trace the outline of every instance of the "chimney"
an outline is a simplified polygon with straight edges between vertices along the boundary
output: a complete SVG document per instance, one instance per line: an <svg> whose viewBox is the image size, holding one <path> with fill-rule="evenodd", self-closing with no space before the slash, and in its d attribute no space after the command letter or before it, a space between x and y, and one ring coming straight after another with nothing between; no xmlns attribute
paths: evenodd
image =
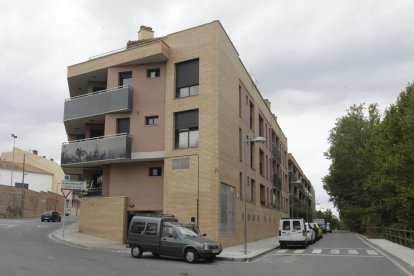
<svg viewBox="0 0 414 276"><path fill-rule="evenodd" d="M139 31L138 34L138 40L142 40L155 38L154 37L154 32L151 27L143 26L141 26Z"/></svg>
<svg viewBox="0 0 414 276"><path fill-rule="evenodd" d="M33 150L32 152L34 155L38 155L38 151L37 150Z"/></svg>

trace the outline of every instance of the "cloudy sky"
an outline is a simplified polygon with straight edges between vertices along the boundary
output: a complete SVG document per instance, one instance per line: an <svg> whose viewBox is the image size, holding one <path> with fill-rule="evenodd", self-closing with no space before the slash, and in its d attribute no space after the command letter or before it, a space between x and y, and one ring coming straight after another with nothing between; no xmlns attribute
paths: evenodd
<svg viewBox="0 0 414 276"><path fill-rule="evenodd" d="M322 154L328 148L327 137L337 118L352 104L377 102L383 110L396 100L397 96L414 77L414 1L355 0L288 0L253 1L237 0L182 1L100 0L45 0L41 1L21 0L1 0L0 8L0 152L11 151L13 144L11 133L17 134L16 146L28 150L37 149L41 155L60 160L61 143L67 140L62 119L64 99L69 96L66 75L67 66L87 60L91 56L124 47L127 41L136 39L139 26L146 25L153 28L157 37L216 20L220 21L237 49L245 66L254 77L263 96L272 102L272 110L288 138L289 148L305 173L315 187L317 202L325 208L332 205L322 187L321 178L326 174L329 164Z"/></svg>

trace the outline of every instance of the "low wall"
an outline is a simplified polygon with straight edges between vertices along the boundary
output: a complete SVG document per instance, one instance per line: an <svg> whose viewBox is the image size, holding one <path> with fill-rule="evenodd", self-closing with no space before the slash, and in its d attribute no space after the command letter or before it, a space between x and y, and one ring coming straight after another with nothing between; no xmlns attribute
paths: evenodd
<svg viewBox="0 0 414 276"><path fill-rule="evenodd" d="M82 198L80 201L80 207L81 211L80 216L80 222L79 231L85 234L92 235L116 241L118 242L125 243L126 239L127 215L126 208L127 210L127 197L98 197L94 198Z"/></svg>
<svg viewBox="0 0 414 276"><path fill-rule="evenodd" d="M10 186L0 185L0 217L6 217L10 218L17 217L21 217L22 215L21 209L24 208L23 217L27 218L31 218L40 217L41 212L48 210L55 210L63 215L64 200L64 196L60 195L50 192L39 192L28 190L24 190ZM22 197L24 199L24 203L22 207L22 199Z"/></svg>

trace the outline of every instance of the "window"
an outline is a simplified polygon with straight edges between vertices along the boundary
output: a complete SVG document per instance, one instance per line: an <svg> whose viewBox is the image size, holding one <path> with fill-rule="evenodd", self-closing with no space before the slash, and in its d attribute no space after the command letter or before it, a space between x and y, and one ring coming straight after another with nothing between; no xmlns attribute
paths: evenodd
<svg viewBox="0 0 414 276"><path fill-rule="evenodd" d="M259 149L259 171L261 176L264 176L264 153L263 151Z"/></svg>
<svg viewBox="0 0 414 276"><path fill-rule="evenodd" d="M176 64L176 98L181 98L200 94L199 93L199 61L200 60L197 59L179 63Z"/></svg>
<svg viewBox="0 0 414 276"><path fill-rule="evenodd" d="M169 225L165 225L163 226L162 235L164 237L177 237L177 233L175 232L173 227Z"/></svg>
<svg viewBox="0 0 414 276"><path fill-rule="evenodd" d="M117 134L126 133L128 133L129 135L130 127L130 119L128 118L120 118L118 119L117 120Z"/></svg>
<svg viewBox="0 0 414 276"><path fill-rule="evenodd" d="M160 76L160 69L158 68L154 69L148 69L147 72L147 78L155 78Z"/></svg>
<svg viewBox="0 0 414 276"><path fill-rule="evenodd" d="M301 229L300 221L295 220L291 222L293 222L293 230L296 231L300 231Z"/></svg>
<svg viewBox="0 0 414 276"><path fill-rule="evenodd" d="M145 235L156 235L157 231L157 224L155 223L147 223L147 225L145 231Z"/></svg>
<svg viewBox="0 0 414 276"><path fill-rule="evenodd" d="M150 168L149 169L149 176L161 176L162 174L162 168L160 167L152 167Z"/></svg>
<svg viewBox="0 0 414 276"><path fill-rule="evenodd" d="M132 86L132 72L128 71L130 72L123 72L119 73L119 86L125 86L129 85Z"/></svg>
<svg viewBox="0 0 414 276"><path fill-rule="evenodd" d="M261 205L265 205L266 204L266 200L265 187L264 185L260 184L260 203Z"/></svg>
<svg viewBox="0 0 414 276"><path fill-rule="evenodd" d="M254 147L255 143L250 143L250 165L253 170L254 168ZM248 138L245 140L249 140Z"/></svg>
<svg viewBox="0 0 414 276"><path fill-rule="evenodd" d="M290 230L290 221L283 221L283 227L282 225L283 229L284 230Z"/></svg>
<svg viewBox="0 0 414 276"><path fill-rule="evenodd" d="M220 208L221 214L220 219L221 217L220 230L223 233L233 233L234 231L234 204L235 188L225 184L221 183L221 188L220 192L221 198L221 204Z"/></svg>
<svg viewBox="0 0 414 276"><path fill-rule="evenodd" d="M254 118L253 120L254 112L254 106L252 102L250 102L250 117L249 121L250 125L250 128L253 129L254 125L253 126L254 122Z"/></svg>
<svg viewBox="0 0 414 276"><path fill-rule="evenodd" d="M131 232L134 233L138 234L142 234L144 233L145 223L143 222L134 222L131 227Z"/></svg>
<svg viewBox="0 0 414 276"><path fill-rule="evenodd" d="M263 118L259 113L259 136L262 136L263 138L264 134L264 122Z"/></svg>
<svg viewBox="0 0 414 276"><path fill-rule="evenodd" d="M245 143L241 140L243 140L242 130L243 129L239 128L239 159L242 163L243 159L242 161L243 155L243 151L242 153L243 144L241 143Z"/></svg>
<svg viewBox="0 0 414 276"><path fill-rule="evenodd" d="M158 116L146 116L145 119L145 125L158 125Z"/></svg>
<svg viewBox="0 0 414 276"><path fill-rule="evenodd" d="M185 148L198 147L199 141L198 115L198 108L197 110L193 110L175 113L175 148Z"/></svg>
<svg viewBox="0 0 414 276"><path fill-rule="evenodd" d="M250 201L254 202L256 201L255 188L255 180L253 179L251 179L251 192L250 197L251 195Z"/></svg>
<svg viewBox="0 0 414 276"><path fill-rule="evenodd" d="M180 169L188 169L190 166L189 158L182 158L180 159L173 159L172 162L172 168L173 170Z"/></svg>
<svg viewBox="0 0 414 276"><path fill-rule="evenodd" d="M239 86L239 117L242 117L242 91L240 83Z"/></svg>

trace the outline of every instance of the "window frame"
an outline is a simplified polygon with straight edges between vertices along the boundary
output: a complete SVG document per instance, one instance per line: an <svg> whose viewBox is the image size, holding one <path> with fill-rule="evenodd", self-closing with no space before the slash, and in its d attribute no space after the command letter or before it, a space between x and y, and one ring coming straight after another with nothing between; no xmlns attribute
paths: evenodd
<svg viewBox="0 0 414 276"><path fill-rule="evenodd" d="M152 69L147 69L147 78L152 79L154 79L160 77L160 68L150 68ZM156 73L155 74L153 77L152 73Z"/></svg>
<svg viewBox="0 0 414 276"><path fill-rule="evenodd" d="M162 167L149 167L149 176L152 177L157 177L162 176ZM151 174L155 171L158 173L155 174Z"/></svg>
<svg viewBox="0 0 414 276"><path fill-rule="evenodd" d="M159 117L158 115L154 115L152 116L146 116L145 119L145 125L148 126L158 126L159 124ZM152 120L152 124L151 122Z"/></svg>

